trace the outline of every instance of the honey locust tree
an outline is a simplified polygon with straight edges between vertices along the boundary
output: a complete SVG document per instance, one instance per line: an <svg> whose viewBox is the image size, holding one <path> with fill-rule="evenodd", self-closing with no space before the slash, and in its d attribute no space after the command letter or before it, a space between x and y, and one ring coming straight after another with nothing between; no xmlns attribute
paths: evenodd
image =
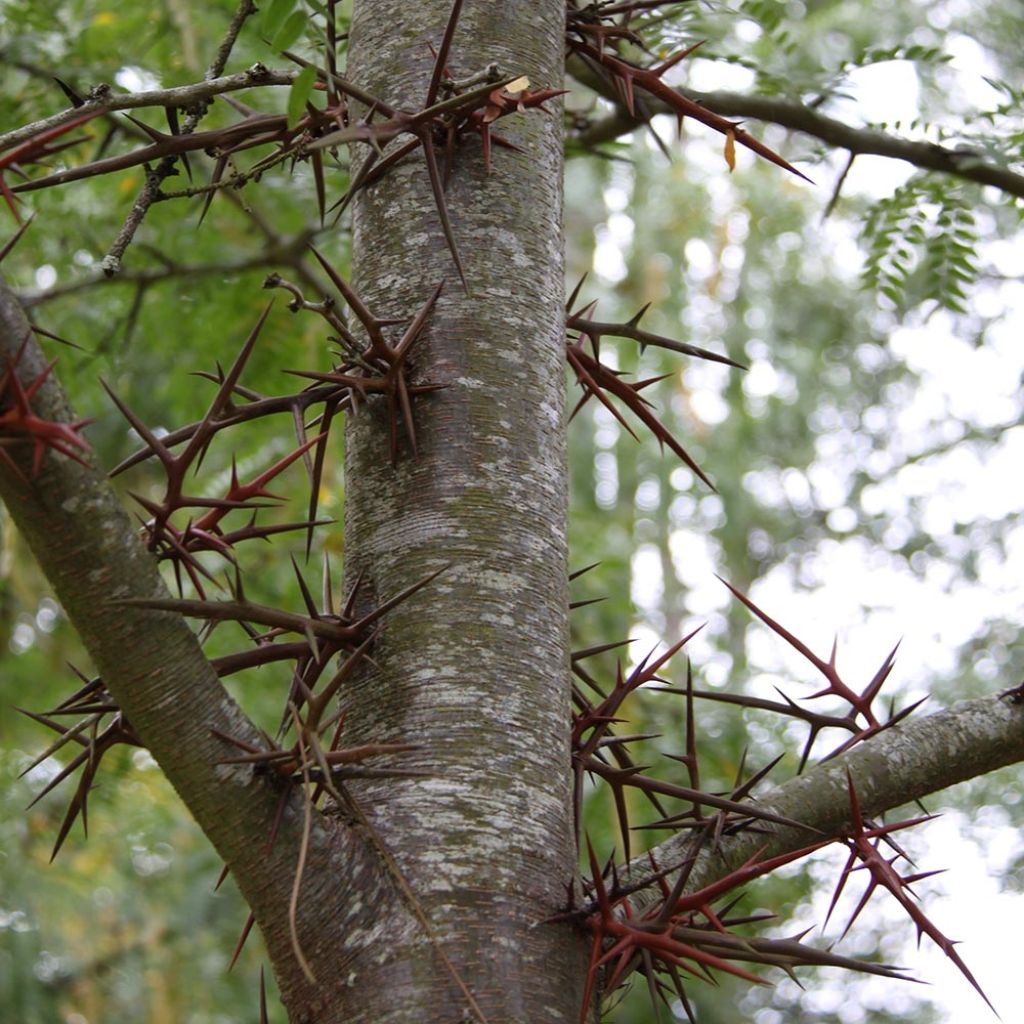
<svg viewBox="0 0 1024 1024"><path fill-rule="evenodd" d="M708 489L712 481L634 382L601 357L610 337L728 366L726 355L598 316L585 285L564 302L562 219L565 73L605 100L577 128L573 144L598 146L665 110L719 133L728 165L745 146L782 178L800 173L736 121L737 98L692 99L668 84L688 45L651 58L643 35L682 5L658 3L376 3L319 7L241 3L204 76L129 94L54 73L66 102L0 137L12 237L29 201L40 205L23 243L48 232L47 199L90 178L146 167L146 177L101 269L113 279L135 279L140 301L163 280L210 278L217 268L167 256L149 271L132 270L140 229L176 204L240 202L267 244L231 269L263 267L294 313L332 339L287 368L295 387L253 385L253 363L267 364L266 337L287 319L281 303L254 316L222 365L200 366L209 388L191 422L160 430L113 386L110 412L128 420L141 447L117 472L151 472L129 515L86 442L92 432L67 409L55 373L15 295L4 290L0 483L6 503L96 669L38 720L57 735L58 784L78 770L56 846L81 817L104 753L122 746L146 748L225 862L262 933L288 1018L295 1021L585 1020L602 998L639 973L652 994L688 1006L692 979L722 973L755 981L752 968L831 964L897 978L897 969L745 930L726 905L745 884L830 842L842 846L839 880L859 865L973 981L958 953L907 894L910 869L890 864L877 845L906 823L877 824L882 812L1024 757L1019 689L929 715L883 714L877 698L893 659L856 687L738 589L735 597L819 671L838 709L825 712L735 694L735 703L791 716L811 732L802 762L821 729L840 733L833 755L759 797L760 772L720 794L700 784L692 685L678 698L688 711L682 781L642 768L613 726L637 691L667 679L689 636L602 678L586 666L617 638L592 638L570 653L565 364L590 405L649 432ZM964 161L942 146L905 144L895 155L1013 192L1019 179L995 161ZM587 849L578 822L587 778L607 784L617 805L616 851ZM269 539L295 563L292 603L267 590L253 541ZM262 729L222 683L240 674L276 696L274 720ZM308 204L315 226L283 240L260 214L261 203ZM671 837L640 856L628 816L640 801L652 807ZM809 105L799 126L854 154L878 144L877 134L839 136ZM319 498L344 449L344 525L322 521ZM299 518L273 517L274 494L305 470L310 489ZM247 431L276 452L269 461L241 455ZM200 345L201 324L179 323L173 343ZM264 58L240 71L230 62L236 43ZM238 453L238 465L211 479L209 462ZM784 103L764 115L786 124Z"/></svg>

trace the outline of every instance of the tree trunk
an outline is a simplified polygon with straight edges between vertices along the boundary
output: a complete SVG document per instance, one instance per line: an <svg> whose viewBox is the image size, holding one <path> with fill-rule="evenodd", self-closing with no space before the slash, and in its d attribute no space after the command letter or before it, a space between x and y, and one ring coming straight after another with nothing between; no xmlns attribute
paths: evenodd
<svg viewBox="0 0 1024 1024"><path fill-rule="evenodd" d="M356 288L377 317L410 318L442 279L447 283L414 353L413 381L441 383L444 389L414 399L417 454L401 428L397 465L389 464L386 403L372 402L349 422L346 437L346 574L368 601L381 601L441 569L439 578L389 614L373 654L379 669L367 673L345 697L352 740L413 741L419 748L402 762L424 778L365 782L351 791L388 844L444 946L491 1021L575 1020L579 1014L585 943L566 926L540 923L564 907L576 866L570 802L563 280L561 223L562 149L560 117L537 110L504 118L497 127L521 152L495 146L492 174L487 176L477 135L459 141L446 198L471 294L463 289L444 239L421 153L405 160L355 203L353 263ZM450 1L376 0L355 5L349 74L362 87L403 110L421 106ZM502 74L526 74L533 89L561 86L564 6L557 0L468 5L462 13L449 62L451 77L463 78L497 61ZM389 953L350 1021L460 1020L466 1004L418 927L388 940Z"/></svg>
<svg viewBox="0 0 1024 1024"><path fill-rule="evenodd" d="M517 148L494 147L492 174L486 174L480 138L471 132L456 143L445 200L469 287L463 290L419 150L359 194L354 204L353 271L357 290L378 318L407 322L446 281L410 359L412 381L441 387L413 399L417 451L399 416L397 459L390 458L391 415L383 398L371 398L346 426L346 579L366 609L435 577L382 618L369 666L342 691L346 746L401 741L417 745L395 763L408 776L349 781L350 805L315 811L295 787L248 766L222 763L235 749L217 735L264 742L224 690L182 617L121 603L165 595L156 567L100 473L49 451L31 480L31 443L4 447L23 472L0 460L0 490L135 735L150 750L237 879L265 939L292 1024L445 1024L473 1019L498 1023L579 1020L590 942L580 929L544 922L564 909L577 877L571 799L561 207L563 126L553 111L531 110L503 118L494 129ZM894 728L762 796L765 806L820 831L761 827L729 836L699 853L689 886L707 885L757 852L766 857L841 831L849 816L848 768L866 813L875 814L951 783L1024 758L1024 706L1017 690ZM400 110L421 107L452 0L356 0L347 77ZM474 1L462 10L447 69L462 80L496 63L503 75L526 75L533 89L561 87L565 8L562 0ZM0 281L0 357L27 385L40 379L45 366L17 304ZM52 376L32 396L33 411L48 420L71 416ZM645 857L622 869L620 881L647 880L652 896L636 895L637 910L660 898ZM678 863L694 850L683 833L656 848L660 865Z"/></svg>

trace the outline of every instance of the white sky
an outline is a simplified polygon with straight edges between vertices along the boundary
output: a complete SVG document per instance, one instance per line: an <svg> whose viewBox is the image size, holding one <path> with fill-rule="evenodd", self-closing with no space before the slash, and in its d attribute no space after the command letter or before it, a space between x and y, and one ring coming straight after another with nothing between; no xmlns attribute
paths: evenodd
<svg viewBox="0 0 1024 1024"><path fill-rule="evenodd" d="M943 577L940 569L923 579L902 571L856 536L824 545L813 566L822 585L796 592L789 568L781 564L751 588L752 598L780 621L800 624L800 637L824 657L838 631L841 671L852 681L867 681L895 642L903 637L893 678L911 694L922 695L929 677L953 665L953 649L982 631L987 621L1004 616L1024 626L1024 530L1010 541L1005 561L990 557L984 567L985 586ZM927 911L950 938L961 941L959 952L1007 1024L1024 1021L1018 988L1024 896L999 891L999 878L1024 847L1020 834L998 821L971 822L955 811L926 826L917 870L944 867L948 873L921 885ZM899 413L897 445L912 453L938 424L965 421L992 427L1017 418L1024 361L1024 320L1018 312L1008 316L986 336L986 347L976 348L955 318L942 312L915 326L900 328L889 338L893 353L921 375L921 384ZM955 524L997 518L1024 507L1024 426L1007 431L983 464L965 448L912 466L879 483L866 498L899 521L908 514L907 495L929 495L922 526L943 535ZM890 902L892 926L908 937L900 963L931 986L926 995L936 1001L948 1022L994 1020L970 984L927 938L916 951L914 926L885 894L878 893L876 910ZM910 120L917 114L918 87L913 67L903 62L890 62L857 71L850 82L853 98L836 115L850 122ZM691 610L712 616L731 600L716 578L714 560L701 536L680 532L670 542ZM627 197L611 192L612 214L599 234L593 269L608 282L620 281L628 272L622 250L632 238L633 225L626 211ZM766 691L780 678L818 683L811 668L766 629L753 639L752 663L760 666ZM887 196L913 172L909 165L880 158L858 158L843 192ZM991 105L992 91L982 80L981 51L973 41L959 36L950 41L965 95L977 105ZM632 596L639 609L656 611L663 590L657 549L641 546L634 555ZM1011 280L980 286L971 298L985 315L1024 309L1024 284ZM1018 237L985 244L981 261L1009 277L1024 274L1024 249ZM784 489L813 487L819 499L831 489L830 474L844 471L827 443L809 480L796 472L781 481ZM690 83L698 89L744 88L745 69L703 63L692 65ZM771 394L786 384L766 360L755 364L745 383L748 393ZM712 386L694 406L712 424L728 413ZM699 671L715 676L710 647L699 635L688 648ZM715 142L703 148L694 137L688 144L687 160L722 162ZM686 248L687 270L696 273L713 257L695 242ZM659 637L641 624L633 651L645 654ZM814 919L822 922L830 893L824 891ZM850 1024L865 1019L861 1007L849 1006ZM603 426L609 448L617 431L610 421ZM603 481L610 502L618 489L611 477ZM1006 798L1012 804L1024 797L1020 786ZM992 689L1020 681L993 678ZM783 1024L769 1015L754 1024ZM614 474L610 452L603 472ZM829 185L819 186L825 203Z"/></svg>

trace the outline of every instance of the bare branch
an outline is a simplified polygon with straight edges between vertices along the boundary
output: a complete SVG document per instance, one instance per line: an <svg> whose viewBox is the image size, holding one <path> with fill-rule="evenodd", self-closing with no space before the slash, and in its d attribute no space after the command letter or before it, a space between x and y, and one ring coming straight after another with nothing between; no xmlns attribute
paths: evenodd
<svg viewBox="0 0 1024 1024"><path fill-rule="evenodd" d="M794 100L721 91L704 93L691 90L680 90L689 98L717 114L728 117L753 118L806 134L855 155L877 155L905 161L919 168L948 174L984 185L991 185L1011 195L1024 198L1024 175L993 163L974 152L964 152L933 143L909 140L874 129L852 127ZM576 134L576 140L585 147L593 147L612 140L645 124L649 118L641 115L671 112L656 98L647 97L647 107L632 115L589 69L578 60L570 60L568 70L577 80L617 103L615 113Z"/></svg>
<svg viewBox="0 0 1024 1024"><path fill-rule="evenodd" d="M97 115L110 112L151 107L188 108L222 94L253 88L271 86L291 86L298 72L291 70L272 70L258 63L245 71L179 87L130 93L114 93L108 85L99 85L92 90L81 106L69 108L51 116L0 135L0 153L30 139L47 130L67 124L86 112L95 111Z"/></svg>
<svg viewBox="0 0 1024 1024"><path fill-rule="evenodd" d="M152 204L159 195L162 183L174 170L178 157L171 156L164 158L152 172L147 175L144 185L103 261L104 273L111 274L120 271L121 259ZM238 35L245 21L256 9L254 0L241 0L215 56L204 77L204 81L210 82L217 79L222 73ZM193 103L180 129L180 135L192 134L208 110L208 101Z"/></svg>
<svg viewBox="0 0 1024 1024"><path fill-rule="evenodd" d="M0 496L51 584L127 722L149 750L231 870L280 963L291 955L288 931L279 926L287 917L296 860L303 843L302 809L276 786L270 776L247 765L222 765L228 735L258 749L262 737L225 690L181 615L146 609L114 607L113 599L167 595L155 562L145 550L111 486L100 471L47 450L36 479L16 470L27 461L15 447L9 447L10 461L0 461ZM309 844L310 869L303 884L297 924L303 936L329 933L339 920L354 920L375 875L378 853L358 832L327 821L318 812L313 819ZM48 363L34 341L24 342L30 328L11 291L0 281L0 359L21 355L15 368L25 381L36 381ZM36 413L54 422L71 420L66 400L51 373L31 394ZM324 972L335 962L333 944L311 953L313 963ZM352 872L340 878L325 865L338 857ZM309 986L295 995L309 1004L318 994ZM372 902L388 901L386 892Z"/></svg>
<svg viewBox="0 0 1024 1024"><path fill-rule="evenodd" d="M189 278L206 279L218 275L231 274L266 268L279 268L284 265L297 267L303 262L289 253L306 246L312 236L312 232L303 232L295 244L287 240L281 248L264 249L245 259L219 263L195 264L170 262L158 267L123 272L113 277L99 272L52 288L18 291L19 298L26 307L30 308L106 285L130 284L143 289L166 281Z"/></svg>

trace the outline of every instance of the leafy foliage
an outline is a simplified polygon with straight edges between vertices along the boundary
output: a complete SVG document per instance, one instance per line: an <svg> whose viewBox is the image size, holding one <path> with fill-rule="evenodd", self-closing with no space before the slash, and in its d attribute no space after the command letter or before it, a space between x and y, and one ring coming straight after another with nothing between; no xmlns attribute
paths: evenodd
<svg viewBox="0 0 1024 1024"><path fill-rule="evenodd" d="M681 523L712 530L723 520L723 506L730 512L728 530L716 541L733 578L748 579L752 561L762 569L783 564L790 553L807 552L837 532L821 525L809 512L794 524L794 505L782 500L763 517L738 479L714 460L716 483L722 496L690 494L693 477L704 478L699 464L704 451L715 448L734 464L733 453L760 451L763 463L754 470L767 478L809 463L814 457L814 438L807 433L805 399L786 401L782 389L767 398L745 392L741 376L737 373L721 386L731 399L734 413L713 435L701 429L700 416L692 414L687 402L716 368L686 371L686 378L664 349L706 356L719 342L754 366L767 361L743 324L744 314L768 305L758 293L775 287L766 281L767 268L774 266L794 282L790 302L771 306L772 363L792 380L794 393L805 396L815 382L819 399L818 413L830 407L837 415L847 415L850 407L839 399L852 380L858 386L854 417L860 416L880 399L886 381L898 372L883 358L873 367L868 356L859 364L853 355L857 325L866 326L863 311L838 308L834 295L814 303L814 293L822 282L801 280L793 250L773 249L765 239L802 230L806 209L788 195L779 196L776 182L767 187L754 174L744 197L754 235L746 245L729 239L728 216L709 211L715 187L706 177L696 183L683 177L677 166L668 173L676 180L668 190L678 210L686 210L691 218L666 216L667 201L653 201L647 213L636 211L655 223L641 224L634 241L635 262L645 261L641 270L618 287L629 310L655 296L666 301L651 317L662 317L665 335L645 332L637 327L637 318L616 323L595 321L591 309L570 310L567 320L569 359L584 390L584 403L589 396L603 403L601 412L594 409L599 404L591 401L580 419L597 429L580 439L573 471L577 479L577 503L582 506L583 525L577 528L579 536L600 532L587 528L596 520L621 550L637 539L657 549L666 589L660 611L643 610L640 617L678 620L687 612L685 589L679 581L670 539L678 534ZM863 279L891 300L901 314L926 300L956 314L967 314L980 263L976 257L982 230L974 210L981 203L977 192L963 185L923 176L913 178L890 197L873 205L863 229L868 248ZM134 295L128 308L122 304L120 332L104 330L99 357L117 368L125 378L130 364L143 364L163 380L178 360L171 345L147 351L129 343L144 325L175 314L182 299L167 296L162 281L188 276L193 280L205 280L206 295L189 296L189 301L215 302L221 289L210 282L210 269L224 263L224 253L237 244L253 248L272 243L279 251L288 251L293 269L306 253L304 244L315 229L305 223L308 215L294 197L297 190L283 187L279 164L252 164L242 177L227 176L224 165L213 171L212 186L205 194L192 186L185 190L204 203L216 191L231 196L229 189L266 172L260 186L273 198L278 226L261 223L251 208L240 210L224 201L211 210L226 233L201 231L185 250L199 265L189 276L178 258L152 256L153 277L132 283ZM215 481L204 487L197 504L210 510L203 525L182 520L173 532L167 530L171 513L188 513L189 503L181 491L188 460L178 466L171 452L172 442L145 425L178 414L187 397L181 384L173 385L171 399L162 408L153 394L141 395L142 407L133 398L129 417L136 431L171 470L166 481L150 474L141 503L151 516L150 541L179 570L179 586L187 586L182 570L200 597L188 610L197 611L204 595L205 572L196 560L200 547L232 549L235 541L264 536L251 526L232 532L221 527L222 512L248 512L253 501L270 497L261 492L275 475L300 459L325 458L321 436L306 437L303 416L313 393L308 388L281 401L282 410L300 403L298 447L274 452L274 460L264 459L249 480L244 469L220 479L228 488L218 492ZM394 463L403 449L402 440L415 450L415 425L407 388L403 398L403 356L415 341L416 331L398 332L389 340L380 332L392 325L367 313L363 316L354 293L345 292L344 279L333 270L334 261L318 261L365 329L377 375L358 362L366 360L362 335L358 342L349 334L347 324L331 317L331 305L308 299L300 286L280 278L273 283L289 288L295 298L294 309L316 307L345 351L329 370L299 370L322 390L316 395L337 407L343 402L356 404L368 391L381 390L390 405L391 438L388 455ZM432 171L439 220L455 265L461 275L458 243L446 217L443 176L433 151L444 134L471 131L489 141L491 121L539 104L548 97L527 92L505 93L495 81L469 99L452 86L445 110L431 109L439 95L428 93L419 114L342 125L332 141L321 118L321 144L355 139L366 144L364 151L379 148L386 152L388 142L412 134L406 153L419 151ZM725 55L735 65L757 69L757 86L767 93L802 91L802 87L816 78L823 94L838 95L846 74L852 69L895 59L940 66L947 62L938 46L859 44L851 56L817 62L803 80L790 72L808 51L801 38L805 31L787 17L787 5L762 1L743 3L741 12L762 28L761 50L771 52L772 62ZM646 85L653 92L674 59L665 52L657 65L643 66L631 36L643 33L653 50L699 24L695 5L672 5L676 20L659 22L657 13L641 12L635 20L614 20L617 11L605 12L609 17L576 21L573 38L576 48L605 71L625 102L635 106ZM671 958L682 952L670 939L658 949L646 930L620 926L628 897L605 885L604 874L595 858L592 865L588 912L596 943L592 967L608 965L614 973L624 977L638 955L654 992L660 983L652 978L655 959L678 967ZM618 812L614 826L604 825L605 834L617 829L629 853L630 822L624 811L630 798L622 795L627 787L639 790L644 801L658 790L643 786L643 774L634 770L641 759L628 760L624 741L612 738L607 720L621 712L617 700L578 700L580 734L591 731L582 747L580 777L585 769L612 782L610 788ZM327 786L331 777L331 750L316 751L324 707L312 696L315 680L296 664L299 704L307 702L303 739L296 738L294 747L270 745L265 750L247 750L238 755L256 759L294 784ZM304 649L307 666L314 664L321 672L328 662L322 652L310 659L318 643L305 634L335 610L315 609L301 576L280 571L256 586L298 595L307 613L289 621L262 622L254 617L259 600L236 594L232 613L219 615L240 625L259 650L269 651L284 634L253 636L254 623L279 631L292 625L294 642ZM310 38L327 30L322 11L311 14L296 4L274 0L258 18L260 33L274 50L289 50L306 31ZM657 257L670 250L671 236L687 231L710 238L715 230L724 234L711 262L713 265L702 282L683 274L668 280ZM288 148L329 107L318 108L309 64L304 65L284 100L281 158L300 155L299 148ZM624 554L614 550L606 571L626 582L612 589L622 592L609 604L585 609L581 630L592 636L609 636L632 614L628 602L629 580L637 575ZM261 375L270 376L269 361L257 351L253 355L252 376L241 386L231 372L203 370L218 388L205 423L214 424L230 404L252 405L269 399L257 390ZM617 427L632 431L616 411L609 395L626 404L651 429L654 439L667 445L686 461L689 470L671 464L648 448L636 449ZM739 731L734 728L717 751L707 788L741 789L742 759ZM712 909L709 896L679 910L691 916L674 922L679 928L694 928L704 934L689 937L704 944L712 938L725 948L729 943L715 924L719 912ZM346 168L325 161L343 198L369 181L366 176L374 164L379 172L386 162L371 151L359 171L349 177ZM317 502L323 491L332 492L335 506L341 486L321 464L313 475L308 517L294 526L307 528L317 518ZM628 172L633 198L655 188L649 178L651 156L639 147L628 150L636 164ZM663 659L616 675L612 696L647 684ZM1010 85L1000 87L1005 100L989 114L992 123L1000 123L1019 107L1019 97ZM49 193L39 198L39 209L51 217L74 213L73 203ZM616 169L590 167L591 187L621 187L624 178L616 178ZM27 95L19 106L16 123L42 114L42 91ZM124 445L124 428L105 427L96 445L100 452ZM246 317L236 310L217 313L217 333L222 339L231 334L230 326ZM76 814L84 813L88 782L74 799L60 834L58 846ZM37 240L37 258L58 261L61 239ZM596 500L602 472L608 483L608 466L615 465L616 497ZM155 208L152 236L160 239L177 216ZM742 271L731 279L726 254L729 245L744 247ZM306 337L289 341L290 350L304 349L303 355L323 343L309 327ZM323 167L312 158L308 168L298 169L322 193ZM638 369L641 354L655 377L628 384L621 377ZM87 315L106 327L114 300L108 297ZM122 122L110 131L113 138L131 148L139 143ZM693 329L690 341L662 345L682 322ZM55 157L48 139L20 156ZM448 81L442 44L435 65L438 84ZM201 437L189 455L202 455L210 438L196 432L175 440ZM28 5L15 5L24 26L36 25ZM175 130L160 143L168 152L183 145ZM263 447L263 440L274 435L253 426L253 448ZM721 950L698 958L706 967L709 955L729 959L743 943L733 943L728 956ZM262 52L252 37L242 38L240 52ZM644 733L647 711L630 712L631 720ZM711 302L721 315L719 334L714 319L703 316ZM140 180L137 172L125 179L127 199ZM230 659L232 652L215 653L223 635L212 638L211 655ZM86 762L93 771L98 747L86 746ZM357 631L346 639L357 652L364 633ZM723 615L717 625L719 634L729 628L742 633L742 627L729 626ZM604 337L611 334L639 343L640 349ZM762 436L769 436L775 449L755 448ZM603 740L613 765L595 753ZM731 882L741 884L755 873L755 865ZM878 838L861 821L859 838ZM657 402L661 411L656 418L649 409L646 396ZM591 553L585 540L576 546L585 561ZM861 478L851 494L860 494L871 480ZM679 725L688 712L671 712L670 720ZM284 529L287 523L282 515L268 531ZM673 796L681 796L680 785L667 778ZM79 320L78 314L53 313L57 319ZM712 714L707 719L711 731L723 719ZM695 817L701 822L699 799L691 799ZM224 124L214 129L219 140L227 138ZM696 52L694 60L706 59L711 47ZM200 616L216 620L209 604ZM718 357L718 362L736 365L740 360ZM617 938L610 938L612 927L623 929ZM342 85L334 99L341 110ZM683 758L696 759L689 745ZM250 267L236 267L238 275L250 272ZM848 366L846 378L838 371L840 364ZM322 197L318 213L322 221L325 205ZM33 71L18 72L33 82ZM883 347L876 337L870 342L877 350ZM107 217L125 210L103 210ZM825 5L827 14L842 5ZM430 299L420 312L429 315ZM744 949L748 952L757 945L747 941ZM700 191L700 200L684 193ZM585 264L590 253L576 255ZM311 283L308 276L302 282L308 292ZM90 154L97 160L101 144ZM266 258L265 270L277 255ZM676 434L686 437L684 449ZM343 264L344 242L338 249ZM94 56L84 47L86 61ZM698 336L704 330L714 338ZM647 738L638 741L642 751Z"/></svg>
<svg viewBox="0 0 1024 1024"><path fill-rule="evenodd" d="M901 309L929 300L956 313L966 313L968 295L977 278L979 268L976 255L978 237L972 200L966 187L923 176L915 176L896 190L892 197L879 201L869 213L863 228L868 250L864 271L865 286L875 288Z"/></svg>

